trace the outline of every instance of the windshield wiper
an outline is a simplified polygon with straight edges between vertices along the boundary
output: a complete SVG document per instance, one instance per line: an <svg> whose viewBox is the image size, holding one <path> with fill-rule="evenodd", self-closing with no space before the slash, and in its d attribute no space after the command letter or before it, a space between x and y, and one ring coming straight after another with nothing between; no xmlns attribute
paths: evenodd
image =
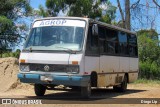
<svg viewBox="0 0 160 107"><path fill-rule="evenodd" d="M60 47L55 47L58 48L67 49L62 51L72 54L76 54L76 51L73 50L68 48Z"/></svg>

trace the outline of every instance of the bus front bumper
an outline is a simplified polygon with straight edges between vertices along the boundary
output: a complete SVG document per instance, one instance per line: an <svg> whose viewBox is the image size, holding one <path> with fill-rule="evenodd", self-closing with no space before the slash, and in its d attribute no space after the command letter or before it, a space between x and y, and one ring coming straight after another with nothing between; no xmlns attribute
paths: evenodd
<svg viewBox="0 0 160 107"><path fill-rule="evenodd" d="M90 76L86 75L87 76L82 76L76 75L78 76L72 75L59 75L49 74L51 75L34 74L30 73L32 74L24 73L18 73L18 75L17 75L20 80L20 82L27 83L43 84L48 84L59 85L74 86L87 86L88 83L90 79Z"/></svg>

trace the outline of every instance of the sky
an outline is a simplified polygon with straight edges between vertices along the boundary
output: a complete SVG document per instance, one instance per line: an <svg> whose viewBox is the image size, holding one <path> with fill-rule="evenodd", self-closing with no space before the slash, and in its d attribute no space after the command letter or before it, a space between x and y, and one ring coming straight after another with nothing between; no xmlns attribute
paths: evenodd
<svg viewBox="0 0 160 107"><path fill-rule="evenodd" d="M47 0L30 0L30 4L32 8L33 6L33 8L38 9L39 5L42 4L40 5L45 6L45 1Z"/></svg>

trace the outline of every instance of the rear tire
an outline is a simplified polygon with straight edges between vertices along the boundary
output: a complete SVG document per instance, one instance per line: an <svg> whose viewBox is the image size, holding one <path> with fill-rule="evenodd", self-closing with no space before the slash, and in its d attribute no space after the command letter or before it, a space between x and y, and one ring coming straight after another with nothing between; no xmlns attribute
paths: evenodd
<svg viewBox="0 0 160 107"><path fill-rule="evenodd" d="M81 87L81 94L82 98L90 98L91 94L91 84L92 83L88 82L87 86L83 87Z"/></svg>
<svg viewBox="0 0 160 107"><path fill-rule="evenodd" d="M120 85L116 86L113 86L113 89L117 92L125 92L127 89L127 76L125 74L123 81Z"/></svg>
<svg viewBox="0 0 160 107"><path fill-rule="evenodd" d="M43 96L45 94L46 88L46 87L40 84L35 84L34 87L34 89L36 96Z"/></svg>

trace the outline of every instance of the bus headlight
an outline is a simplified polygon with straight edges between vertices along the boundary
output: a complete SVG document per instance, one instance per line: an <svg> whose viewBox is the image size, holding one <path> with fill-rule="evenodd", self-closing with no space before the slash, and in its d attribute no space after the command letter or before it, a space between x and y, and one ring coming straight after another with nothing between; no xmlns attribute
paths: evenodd
<svg viewBox="0 0 160 107"><path fill-rule="evenodd" d="M20 71L25 72L29 72L30 70L29 69L29 65L20 65Z"/></svg>
<svg viewBox="0 0 160 107"><path fill-rule="evenodd" d="M70 66L68 67L67 68L67 73L79 73L79 66Z"/></svg>

